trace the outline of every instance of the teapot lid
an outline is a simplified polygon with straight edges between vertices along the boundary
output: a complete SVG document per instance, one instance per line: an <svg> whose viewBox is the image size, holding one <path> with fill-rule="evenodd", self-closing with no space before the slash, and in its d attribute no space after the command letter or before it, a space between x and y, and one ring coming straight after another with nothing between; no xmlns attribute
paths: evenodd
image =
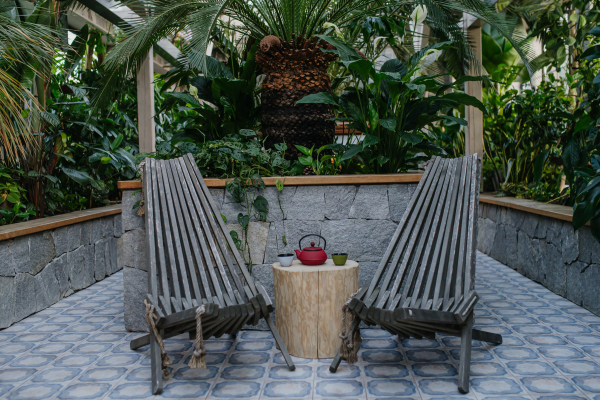
<svg viewBox="0 0 600 400"><path fill-rule="evenodd" d="M315 242L311 242L311 247L306 247L302 250L305 251L321 251L324 250L320 247L315 247Z"/></svg>

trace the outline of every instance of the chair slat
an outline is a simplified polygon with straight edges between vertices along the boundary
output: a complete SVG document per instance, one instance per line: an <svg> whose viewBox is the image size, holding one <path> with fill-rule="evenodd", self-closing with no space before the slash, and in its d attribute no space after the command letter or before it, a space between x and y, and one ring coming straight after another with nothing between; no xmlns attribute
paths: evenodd
<svg viewBox="0 0 600 400"><path fill-rule="evenodd" d="M190 167L182 158L179 161L185 177L189 184L195 188L191 193L197 208L197 212L210 249L211 254L224 286L226 292L230 299L234 299L233 289L224 268L221 258L221 254L218 249L214 238L219 236L218 232L213 232L210 222L214 223L213 212L210 208L206 209L207 204L204 197L201 192L199 184L196 180L195 174L190 174L189 169L197 169L196 165ZM232 274L233 277L238 275Z"/></svg>
<svg viewBox="0 0 600 400"><path fill-rule="evenodd" d="M195 230L192 223L187 202L184 197L182 187L179 177L176 167L170 161L167 165L167 170L170 178L174 184L174 188L173 193L176 194L178 202L175 205L177 211L181 211L182 215L177 217L185 222L186 230L182 236L187 257L187 263L188 275L194 289L195 297L205 297L210 298L212 295L207 276L203 267L203 263L196 240ZM200 290L198 278L195 266L197 262L200 281L204 290L204 295Z"/></svg>
<svg viewBox="0 0 600 400"><path fill-rule="evenodd" d="M165 264L165 270L170 270L170 275L172 284L171 287L176 298L181 299L181 294L179 284L179 280L173 242L174 238L173 237L174 232L171 222L174 219L169 211L169 201L167 195L166 185L164 183L164 160L156 161L157 178L158 182L158 193L160 200L161 212L164 228L164 235L166 247L166 253L165 258L168 258L168 268ZM165 293L165 297L168 298L168 293Z"/></svg>
<svg viewBox="0 0 600 400"><path fill-rule="evenodd" d="M442 263L440 259L440 254L442 247L442 245L447 237L447 222L450 214L451 203L454 186L456 167L459 160L452 159L448 170L449 182L444 194L444 209L442 215L442 219L440 223L440 231L434 245L434 251L431 260L431 265L425 287L423 292L423 296L426 301L421 303L421 308L428 309L431 307L434 302L432 298L432 288L435 277L442 273L441 268Z"/></svg>
<svg viewBox="0 0 600 400"><path fill-rule="evenodd" d="M154 299L158 298L157 272L156 261L156 254L155 241L156 235L153 228L149 228L146 233L147 237L147 254L148 272L149 276L148 283L149 287L148 292ZM146 159L147 162L143 172L144 174L143 185L146 223L146 227L152 227L156 224L154 220L155 216L153 196L152 175L152 170L149 164L150 159ZM158 308L159 304L155 304L155 307Z"/></svg>
<svg viewBox="0 0 600 400"><path fill-rule="evenodd" d="M204 239L204 233L201 227L198 214L197 214L194 201L190 192L192 189L188 186L188 182L184 177L184 173L178 161L173 159L173 164L181 180L180 181L184 199L186 203L192 223L191 224L196 234L192 244L194 248L198 248L198 254L200 257L196 259L198 265L198 269L207 271L211 281L214 294L218 297L221 304L225 304L224 301L220 283L213 266L211 258Z"/></svg>
<svg viewBox="0 0 600 400"><path fill-rule="evenodd" d="M446 310L450 307L448 303L452 291L453 294L452 286L451 288L452 281L455 275L456 261L456 256L457 244L459 239L460 229L460 218L462 214L462 210L467 168L468 160L467 158L463 158L463 162L461 166L460 181L458 188L456 203L456 208L454 214L450 216L453 218L453 231L451 237L451 242L448 256L448 266L446 276L446 280L444 288L444 298L443 309Z"/></svg>
<svg viewBox="0 0 600 400"><path fill-rule="evenodd" d="M254 281L251 276L246 267L246 265L238 251L230 235L225 234L224 236L227 243L232 252L245 279L248 286L254 295L258 294L257 290L254 284ZM212 209L217 213L217 208L211 195L206 184L202 178L200 180L201 187ZM222 218L216 218L216 220L219 225L222 232L227 233L227 230L223 221ZM193 158L190 153L186 156L193 162ZM199 171L195 171L196 175L201 178Z"/></svg>
<svg viewBox="0 0 600 400"><path fill-rule="evenodd" d="M462 202L462 214L460 217L460 241L458 247L458 263L456 267L455 280L456 281L454 294L455 298L462 298L463 294L463 283L465 266L464 262L465 258L465 252L467 245L466 241L467 239L467 230L469 207L469 195L471 183L472 171L471 169L472 165L473 157L467 157L467 163L465 181L465 191ZM457 305L460 301L456 301Z"/></svg>
<svg viewBox="0 0 600 400"><path fill-rule="evenodd" d="M472 175L470 193L469 198L468 227L467 238L466 259L465 264L464 293L468 293L474 290L474 282L476 263L476 249L475 242L477 237L478 223L479 195L479 181L477 178L481 173L481 164L479 158L475 156L472 162Z"/></svg>
<svg viewBox="0 0 600 400"><path fill-rule="evenodd" d="M414 227L409 224L407 235L410 236L410 240L407 246L403 250L402 264L400 265L391 289L390 297L394 297L400 288L404 278L405 272L412 257L412 253L418 238L418 234L422 227L427 214L439 180L442 175L442 169L443 163L441 158L437 158L435 164L436 170L430 183L429 189L424 196L423 204L418 211L419 212L414 214L413 221ZM393 266L400 257L400 253L399 248L392 264ZM392 303L388 306L392 309L395 308L397 304Z"/></svg>
<svg viewBox="0 0 600 400"><path fill-rule="evenodd" d="M399 239L404 232L404 227L408 219L412 214L413 209L417 206L417 202L424 187L429 180L429 176L432 172L433 168L429 168L425 172L419 182L414 194L411 198L407 207L392 238L391 242L382 258L366 293L368 298L369 297L379 282L381 277L387 266L390 257L391 257ZM383 283L382 287L386 288L387 284Z"/></svg>
<svg viewBox="0 0 600 400"><path fill-rule="evenodd" d="M172 177L169 177L169 163L164 161L161 165L161 170L166 200L166 204L171 223L173 245L173 249L169 248L171 267L175 270L173 273L173 286L179 289L181 281L185 298L191 300L192 298L184 256L184 247L186 254L190 254L188 244L183 245L180 234L186 231L185 224L182 218L176 193L172 192ZM181 298L180 290L175 292L177 298Z"/></svg>

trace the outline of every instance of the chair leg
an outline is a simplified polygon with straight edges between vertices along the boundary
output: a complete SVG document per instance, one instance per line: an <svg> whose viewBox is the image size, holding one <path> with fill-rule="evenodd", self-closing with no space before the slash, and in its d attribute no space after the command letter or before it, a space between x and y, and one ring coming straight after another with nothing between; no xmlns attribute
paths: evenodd
<svg viewBox="0 0 600 400"><path fill-rule="evenodd" d="M288 351L271 318L269 314L266 314L264 317L268 325L285 360L287 364L290 371L294 371L296 367L295 366Z"/></svg>
<svg viewBox="0 0 600 400"><path fill-rule="evenodd" d="M465 323L461 330L461 338L460 359L458 379L458 391L464 394L469 393L470 364L471 362L472 329L473 323L473 315L471 312Z"/></svg>
<svg viewBox="0 0 600 400"><path fill-rule="evenodd" d="M473 334L473 340L478 340L497 345L502 344L502 336L499 334L492 333L475 329L472 330Z"/></svg>
<svg viewBox="0 0 600 400"><path fill-rule="evenodd" d="M161 353L160 348L156 339L153 333L150 333L151 364L152 394L161 394L163 389L163 379L162 364Z"/></svg>
<svg viewBox="0 0 600 400"><path fill-rule="evenodd" d="M338 349L338 351L331 364L329 369L331 373L335 373L337 370L341 362L341 349ZM352 323L349 334L352 338L355 331L358 327L361 321L357 318L355 318Z"/></svg>
<svg viewBox="0 0 600 400"><path fill-rule="evenodd" d="M131 350L135 350L139 348L149 344L150 342L150 336L151 335L147 334L145 335L135 339L130 342L130 348Z"/></svg>
<svg viewBox="0 0 600 400"><path fill-rule="evenodd" d="M341 349L338 349L338 351L331 364L329 369L331 373L335 373L337 370L341 362Z"/></svg>

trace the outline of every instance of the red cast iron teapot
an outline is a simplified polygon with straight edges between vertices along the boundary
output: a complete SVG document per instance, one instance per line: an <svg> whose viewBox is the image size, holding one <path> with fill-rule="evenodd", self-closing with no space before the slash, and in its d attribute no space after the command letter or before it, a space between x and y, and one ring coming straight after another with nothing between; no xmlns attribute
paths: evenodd
<svg viewBox="0 0 600 400"><path fill-rule="evenodd" d="M307 247L302 250L295 250L297 257L303 264L308 265L320 265L324 263L327 259L327 255L324 250L326 246L326 240L322 236L315 234L310 234L301 238L299 242L299 247L302 248L301 243L302 240L309 236L317 236L324 240L324 244L323 248L319 247L315 247L315 242L311 242L311 247Z"/></svg>

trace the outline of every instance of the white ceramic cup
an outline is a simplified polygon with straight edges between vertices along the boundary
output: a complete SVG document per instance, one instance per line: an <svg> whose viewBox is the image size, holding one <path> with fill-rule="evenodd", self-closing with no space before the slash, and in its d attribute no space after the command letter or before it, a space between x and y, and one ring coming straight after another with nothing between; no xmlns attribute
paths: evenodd
<svg viewBox="0 0 600 400"><path fill-rule="evenodd" d="M289 267L292 263L294 258L294 254L292 253L288 253L284 254L279 254L278 256L278 260L282 267Z"/></svg>

